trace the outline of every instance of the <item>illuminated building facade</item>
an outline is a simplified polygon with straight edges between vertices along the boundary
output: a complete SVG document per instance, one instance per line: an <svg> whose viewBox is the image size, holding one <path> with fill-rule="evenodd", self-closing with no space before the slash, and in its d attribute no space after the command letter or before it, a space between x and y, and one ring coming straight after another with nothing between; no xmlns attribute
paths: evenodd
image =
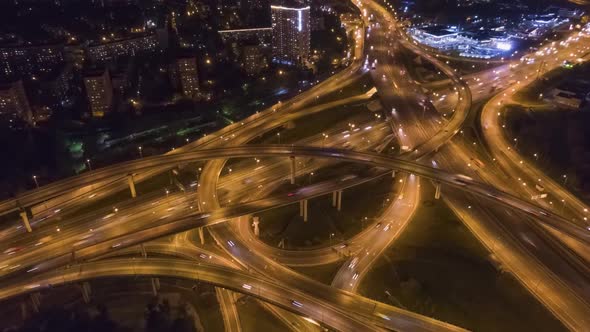
<svg viewBox="0 0 590 332"><path fill-rule="evenodd" d="M93 117L102 117L107 113L111 111L113 99L113 90L110 76L108 70L94 73L87 75L84 79L88 101L89 101L91 113Z"/></svg>
<svg viewBox="0 0 590 332"><path fill-rule="evenodd" d="M100 61L98 62L108 61L125 56L133 56L139 53L154 51L159 47L158 37L155 32L144 36L105 42L89 46L86 51L89 59L93 61Z"/></svg>
<svg viewBox="0 0 590 332"><path fill-rule="evenodd" d="M32 112L21 80L12 83L0 86L0 116L11 118L9 117L19 118L28 123L33 124Z"/></svg>
<svg viewBox="0 0 590 332"><path fill-rule="evenodd" d="M17 74L38 74L50 72L54 66L62 64L64 60L64 46L61 44L53 44L49 45L42 45L34 46L24 45L0 47L0 75L7 77Z"/></svg>
<svg viewBox="0 0 590 332"><path fill-rule="evenodd" d="M176 63L178 76L178 80L183 94L188 97L196 97L199 92L199 81L198 74L197 61L196 57L186 57L184 58L179 58Z"/></svg>
<svg viewBox="0 0 590 332"><path fill-rule="evenodd" d="M310 53L310 6L294 6L290 7L275 5L271 5L272 29L272 56L273 62L285 64L302 64L307 61Z"/></svg>

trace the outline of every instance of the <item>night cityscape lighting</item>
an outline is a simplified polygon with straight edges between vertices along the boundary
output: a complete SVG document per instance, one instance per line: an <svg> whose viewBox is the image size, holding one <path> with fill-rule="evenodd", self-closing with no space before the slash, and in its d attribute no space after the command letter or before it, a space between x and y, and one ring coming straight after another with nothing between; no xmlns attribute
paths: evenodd
<svg viewBox="0 0 590 332"><path fill-rule="evenodd" d="M582 0L95 0L6 0L0 3L0 164L0 332L401 331L406 332L529 332L588 331L590 326L590 131L590 1Z"/></svg>

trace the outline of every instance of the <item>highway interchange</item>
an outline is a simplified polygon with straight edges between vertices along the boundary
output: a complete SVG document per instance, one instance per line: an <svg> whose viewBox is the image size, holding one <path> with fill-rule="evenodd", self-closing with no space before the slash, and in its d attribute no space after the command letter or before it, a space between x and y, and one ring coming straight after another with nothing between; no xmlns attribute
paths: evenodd
<svg viewBox="0 0 590 332"><path fill-rule="evenodd" d="M167 276L204 281L228 290L247 294L340 331L392 329L403 331L460 331L458 327L368 299L354 293L380 254L386 250L411 220L420 199L420 182L429 181L442 186L443 199L490 252L570 330L581 330L590 325L588 253L590 234L586 220L587 205L534 166L534 162L512 147L500 124L502 106L513 102L512 95L536 79L539 66L515 60L493 69L461 77L444 62L413 43L397 26L392 10L371 1L358 1L367 29L357 34L354 62L349 67L290 100L281 103L165 155L149 157L110 166L50 184L0 203L0 209L5 215L23 206L32 212L32 233L27 233L17 220L0 230L2 258L0 271L3 281L0 299L45 289L61 284L108 276ZM383 227L369 227L346 242L350 253L329 287L296 272L287 266L314 266L343 260L337 242L330 248L294 252L266 245L257 239L250 228L251 214L344 190L379 177L391 176L392 169L400 181L392 190L394 197L374 223ZM259 136L301 118L346 105L365 103L378 97L386 116L385 122L376 117L353 128L337 124L325 130L325 136L314 135L289 144L248 144ZM174 168L181 168L200 163L195 190L175 191L161 195L142 195L118 204L116 212L109 206L69 218L60 216L100 197L106 197L127 188L128 174L138 183ZM415 81L409 80L403 67L390 52L401 46L430 62L449 78L447 96L456 102L448 121ZM303 186L288 194L270 194L290 179L290 157L295 157L297 181L303 181L309 173L345 162L368 165L372 169L366 176L348 175ZM545 45L535 56L546 61L547 68L557 67L565 60L588 55L588 36L574 31L564 45ZM143 242L147 251L183 258L204 255L198 266L179 259L105 259L109 255L130 250ZM367 71L377 89L318 104L315 100L356 82ZM472 102L489 99L480 114L483 142L472 142L463 136L464 124L472 110ZM189 240L198 227L206 227L227 257L204 253ZM236 309L227 293L219 294L227 330L236 330ZM535 183L542 183L551 196L545 201L531 201ZM405 149L397 156L389 154L382 142L394 139ZM243 187L245 178L265 189L254 192ZM229 158L242 158L228 174L226 163ZM561 211L553 206L562 199L568 201ZM494 90L482 82L493 82ZM291 315L278 310L277 316Z"/></svg>

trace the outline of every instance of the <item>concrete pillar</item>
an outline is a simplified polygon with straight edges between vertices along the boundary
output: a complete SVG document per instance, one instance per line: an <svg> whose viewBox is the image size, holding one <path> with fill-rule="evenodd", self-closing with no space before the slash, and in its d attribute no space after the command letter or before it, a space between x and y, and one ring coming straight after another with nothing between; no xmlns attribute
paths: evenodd
<svg viewBox="0 0 590 332"><path fill-rule="evenodd" d="M259 228L259 217L253 217L253 221L252 225L254 228L254 233L258 238L260 233Z"/></svg>
<svg viewBox="0 0 590 332"><path fill-rule="evenodd" d="M303 201L299 201L299 208L300 206L299 212L299 216L302 217L303 217L304 214Z"/></svg>
<svg viewBox="0 0 590 332"><path fill-rule="evenodd" d="M154 296L156 296L158 295L158 291L160 287L160 283L158 278L151 278L152 292Z"/></svg>
<svg viewBox="0 0 590 332"><path fill-rule="evenodd" d="M338 190L340 191L337 191L337 211L341 211L342 199L342 192L343 194L342 190Z"/></svg>
<svg viewBox="0 0 590 332"><path fill-rule="evenodd" d="M436 183L435 188L436 188L435 193L435 199L440 199L441 193L441 185L440 183Z"/></svg>
<svg viewBox="0 0 590 332"><path fill-rule="evenodd" d="M199 227L198 230L200 241L202 246L203 245L205 244L205 240L203 227Z"/></svg>
<svg viewBox="0 0 590 332"><path fill-rule="evenodd" d="M332 207L336 207L337 205L337 200L338 192L336 191L335 190L332 194Z"/></svg>
<svg viewBox="0 0 590 332"><path fill-rule="evenodd" d="M27 214L27 212L26 211L22 211L21 213L20 211L20 216L27 231L28 233L32 232L32 228L31 228Z"/></svg>
<svg viewBox="0 0 590 332"><path fill-rule="evenodd" d="M24 302L20 302L21 316L23 321L27 319L29 315L28 316L28 311L27 304Z"/></svg>
<svg viewBox="0 0 590 332"><path fill-rule="evenodd" d="M141 253L143 258L147 258L147 253L145 249L144 244L140 244Z"/></svg>
<svg viewBox="0 0 590 332"><path fill-rule="evenodd" d="M90 285L88 282L83 282L81 286L81 290L83 299L86 304L88 304L90 301L91 290Z"/></svg>
<svg viewBox="0 0 590 332"><path fill-rule="evenodd" d="M38 293L31 293L30 296L32 307L35 312L39 312L41 302L40 301L40 294Z"/></svg>
<svg viewBox="0 0 590 332"><path fill-rule="evenodd" d="M303 201L303 218L304 222L307 222L308 220L308 200L306 199L304 200Z"/></svg>
<svg viewBox="0 0 590 332"><path fill-rule="evenodd" d="M159 291L160 287L160 283L159 278L154 278L155 280L156 287Z"/></svg>
<svg viewBox="0 0 590 332"><path fill-rule="evenodd" d="M294 156L291 156L289 157L290 161L290 182L291 184L295 184L296 168L296 161Z"/></svg>
<svg viewBox="0 0 590 332"><path fill-rule="evenodd" d="M134 180L134 178L133 174L129 174L128 177L128 182L131 195L132 198L134 198L137 196L136 191Z"/></svg>

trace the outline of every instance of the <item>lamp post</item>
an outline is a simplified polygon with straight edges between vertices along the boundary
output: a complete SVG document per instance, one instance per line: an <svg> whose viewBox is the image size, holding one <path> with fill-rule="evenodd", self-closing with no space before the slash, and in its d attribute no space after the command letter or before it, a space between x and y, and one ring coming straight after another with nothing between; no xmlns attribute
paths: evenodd
<svg viewBox="0 0 590 332"><path fill-rule="evenodd" d="M39 189L39 185L37 180L37 176L35 175L32 176L32 177L35 183L37 189L38 187Z"/></svg>
<svg viewBox="0 0 590 332"><path fill-rule="evenodd" d="M141 145L140 147L139 145L138 149L140 157L141 158L143 158L142 149Z"/></svg>
<svg viewBox="0 0 590 332"><path fill-rule="evenodd" d="M92 171L92 168L90 159L86 159L86 162L90 171Z"/></svg>

